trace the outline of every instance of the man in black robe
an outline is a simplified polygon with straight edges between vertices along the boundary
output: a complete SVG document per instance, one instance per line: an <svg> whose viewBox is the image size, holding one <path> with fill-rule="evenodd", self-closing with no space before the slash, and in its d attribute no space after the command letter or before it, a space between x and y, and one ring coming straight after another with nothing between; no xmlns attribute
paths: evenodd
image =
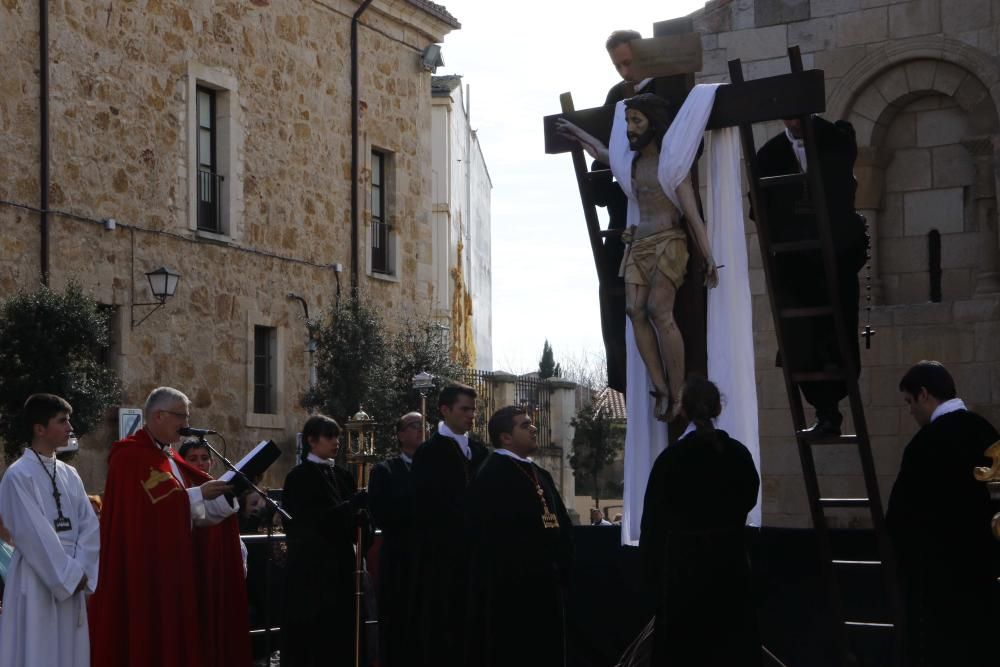
<svg viewBox="0 0 1000 667"><path fill-rule="evenodd" d="M409 575L413 560L412 535L413 513L413 488L410 470L414 454L423 439L422 425L423 417L418 411L404 414L397 422L395 431L401 454L376 465L371 472L368 489L370 511L376 525L383 532L379 556L378 596L380 665L384 667L396 667L407 664L409 652L405 639L406 609L406 595L410 585Z"/></svg>
<svg viewBox="0 0 1000 667"><path fill-rule="evenodd" d="M464 529L464 509L467 485L488 455L486 446L467 435L474 422L476 393L471 387L455 384L442 389L437 403L442 419L435 434L418 448L414 456L412 470L414 493L414 538L415 555L412 576L411 598L408 602L410 626L407 630L407 647L411 651L412 663L418 667L449 667L462 665L466 605L468 598L468 544Z"/></svg>
<svg viewBox="0 0 1000 667"><path fill-rule="evenodd" d="M468 489L467 522L471 547L466 666L471 667L561 667L565 664L564 597L572 557L571 522L550 474L526 457L538 449L537 430L523 408L508 406L497 411L489 420L489 434L495 451L485 462ZM526 628L531 630L531 640L519 640Z"/></svg>
<svg viewBox="0 0 1000 667"><path fill-rule="evenodd" d="M906 373L898 386L920 429L904 450L901 466L890 496L886 518L887 529L895 547L906 613L907 665L926 667L952 666L975 667L998 664L994 636L1000 624L995 580L1000 573L1000 545L992 537L990 526L994 510L985 484L974 480L974 467L991 465L984 451L1000 438L996 429L982 417L966 409L947 370L939 362L921 361Z"/></svg>
<svg viewBox="0 0 1000 667"><path fill-rule="evenodd" d="M857 371L860 367L858 324L859 291L857 274L866 261L865 221L855 210L856 181L852 172L858 149L853 126L845 121L829 122L817 116L810 116L817 145L827 210L836 256L836 281L848 338L849 351ZM787 323L782 361L799 373L843 368L832 317L795 318ZM774 291L779 308L796 308L828 305L829 301L822 258L818 249L777 255ZM761 195L771 243L819 239L819 234L812 200L806 184L791 184L763 189ZM808 166L803 144L803 130L800 119L785 120L786 130L768 141L757 153L760 177L807 172ZM816 423L810 428L817 437L839 435L842 418L837 403L847 395L846 383L837 379L801 383L803 395L816 411Z"/></svg>
<svg viewBox="0 0 1000 667"><path fill-rule="evenodd" d="M303 460L286 476L281 502L292 518L286 525L288 554L285 577L286 589L282 627L281 667L317 667L330 664L350 664L354 653L354 549L358 510L364 507L366 500L365 492L357 494L354 476L334 463L339 444L340 426L333 420L320 414L308 419L302 430Z"/></svg>

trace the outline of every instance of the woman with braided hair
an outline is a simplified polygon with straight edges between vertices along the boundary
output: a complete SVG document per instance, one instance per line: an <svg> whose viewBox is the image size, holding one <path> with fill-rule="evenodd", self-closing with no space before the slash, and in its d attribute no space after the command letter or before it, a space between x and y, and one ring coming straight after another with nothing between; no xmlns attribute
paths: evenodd
<svg viewBox="0 0 1000 667"><path fill-rule="evenodd" d="M640 549L647 585L658 592L658 603L653 636L653 665L746 666L761 665L761 650L754 607L750 593L750 574L744 531L747 515L756 503L760 480L748 448L712 424L722 409L718 388L704 377L692 376L684 385L681 396L681 415L691 423L680 439L666 448L654 463L646 489L641 528Z"/></svg>

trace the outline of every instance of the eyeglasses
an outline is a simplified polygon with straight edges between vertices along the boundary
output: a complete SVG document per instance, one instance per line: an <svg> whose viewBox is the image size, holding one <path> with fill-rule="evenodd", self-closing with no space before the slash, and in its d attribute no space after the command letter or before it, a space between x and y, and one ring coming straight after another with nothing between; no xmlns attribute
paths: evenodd
<svg viewBox="0 0 1000 667"><path fill-rule="evenodd" d="M186 420L191 418L189 413L184 413L176 412L168 410L161 410L161 411Z"/></svg>
<svg viewBox="0 0 1000 667"><path fill-rule="evenodd" d="M421 423L420 421L415 421L405 424L401 430L404 430L410 428L420 427Z"/></svg>

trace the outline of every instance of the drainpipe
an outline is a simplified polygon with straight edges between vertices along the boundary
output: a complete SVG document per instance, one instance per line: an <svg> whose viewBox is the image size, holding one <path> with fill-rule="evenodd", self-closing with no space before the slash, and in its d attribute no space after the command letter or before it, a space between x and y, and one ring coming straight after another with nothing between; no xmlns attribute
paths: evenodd
<svg viewBox="0 0 1000 667"><path fill-rule="evenodd" d="M49 60L48 27L49 19L48 0L40 0L39 5L40 100L39 105L40 143L39 151L40 167L39 177L40 183L40 265L41 281L44 286L49 286L49 219L48 215L50 174L49 155Z"/></svg>
<svg viewBox="0 0 1000 667"><path fill-rule="evenodd" d="M352 296L356 293L359 283L358 279L359 249L359 203L358 199L359 169L358 143L360 110L358 88L358 30L359 20L373 0L364 0L352 17L351 28L350 54L351 62L351 101L352 105L351 128L351 262L351 280Z"/></svg>

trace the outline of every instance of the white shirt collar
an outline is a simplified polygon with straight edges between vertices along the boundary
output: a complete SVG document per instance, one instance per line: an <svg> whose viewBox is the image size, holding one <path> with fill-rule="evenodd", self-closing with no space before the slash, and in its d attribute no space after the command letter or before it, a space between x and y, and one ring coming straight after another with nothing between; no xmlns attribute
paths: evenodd
<svg viewBox="0 0 1000 667"><path fill-rule="evenodd" d="M400 457L408 466L412 464L412 457L403 452L400 452Z"/></svg>
<svg viewBox="0 0 1000 667"><path fill-rule="evenodd" d="M785 128L785 134L790 143L794 153L798 161L803 172L807 172L807 159L803 139L795 137L788 128Z"/></svg>
<svg viewBox="0 0 1000 667"><path fill-rule="evenodd" d="M940 416L953 412L967 410L967 408L961 398L953 398L939 404L935 410L931 414L930 422L932 422Z"/></svg>
<svg viewBox="0 0 1000 667"><path fill-rule="evenodd" d="M634 85L633 89L635 94L639 94L649 83L653 81L653 77L649 77L642 80Z"/></svg>
<svg viewBox="0 0 1000 667"><path fill-rule="evenodd" d="M335 460L331 458L332 459L324 459L316 455L311 452L307 453L307 460L314 463L325 465L334 466L335 464Z"/></svg>
<svg viewBox="0 0 1000 667"><path fill-rule="evenodd" d="M468 436L467 434L457 434L450 430L444 421L440 421L438 425L438 433L443 436L452 438L457 442L466 458L471 460L471 453Z"/></svg>
<svg viewBox="0 0 1000 667"><path fill-rule="evenodd" d="M507 449L499 448L494 450L496 454L504 455L519 461L527 463L534 463L530 458L522 457Z"/></svg>

